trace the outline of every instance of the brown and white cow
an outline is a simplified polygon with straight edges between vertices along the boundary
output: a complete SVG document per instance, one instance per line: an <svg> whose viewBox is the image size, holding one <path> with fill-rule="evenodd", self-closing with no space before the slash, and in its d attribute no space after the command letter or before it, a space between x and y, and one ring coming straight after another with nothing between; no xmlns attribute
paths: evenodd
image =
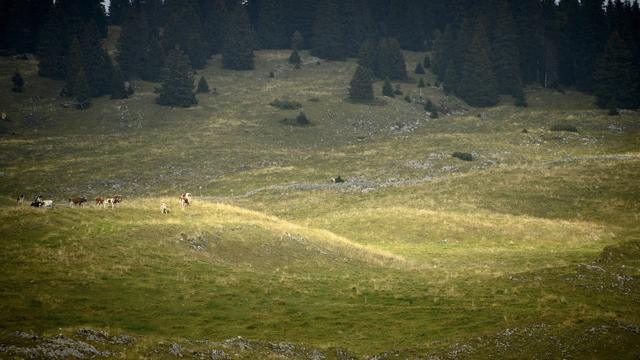
<svg viewBox="0 0 640 360"><path fill-rule="evenodd" d="M192 197L191 193L182 193L179 199L181 208L183 208L192 204Z"/></svg>
<svg viewBox="0 0 640 360"><path fill-rule="evenodd" d="M24 203L24 198L25 200L24 194L20 194L16 201L17 206L22 206Z"/></svg>
<svg viewBox="0 0 640 360"><path fill-rule="evenodd" d="M170 213L170 210L166 203L162 203L160 207L161 212L162 214L166 214Z"/></svg>
<svg viewBox="0 0 640 360"><path fill-rule="evenodd" d="M98 206L105 206L105 198L101 197L96 197L95 200L95 205Z"/></svg>
<svg viewBox="0 0 640 360"><path fill-rule="evenodd" d="M83 204L87 202L87 199L84 197L73 197L68 199L70 207L71 206L83 206Z"/></svg>
<svg viewBox="0 0 640 360"><path fill-rule="evenodd" d="M122 202L123 198L121 195L115 195L113 196L104 200L104 205L105 207L109 206L109 207L113 208L118 204Z"/></svg>

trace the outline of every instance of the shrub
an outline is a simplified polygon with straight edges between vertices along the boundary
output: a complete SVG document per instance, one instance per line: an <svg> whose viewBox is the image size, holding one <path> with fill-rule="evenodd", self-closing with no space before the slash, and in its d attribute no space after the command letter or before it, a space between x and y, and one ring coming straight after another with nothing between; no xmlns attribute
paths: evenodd
<svg viewBox="0 0 640 360"><path fill-rule="evenodd" d="M286 99L282 100L278 99L275 99L274 101L270 103L270 105L280 109L283 110L293 110L300 109L303 105L299 102L295 101Z"/></svg>
<svg viewBox="0 0 640 360"><path fill-rule="evenodd" d="M608 111L608 115L611 116L615 116L619 115L619 112L616 105L615 101L611 100L610 100L607 105Z"/></svg>
<svg viewBox="0 0 640 360"><path fill-rule="evenodd" d="M559 131L574 132L578 132L578 130L574 125L568 124L556 124L552 126L551 126L550 130L553 131Z"/></svg>
<svg viewBox="0 0 640 360"><path fill-rule="evenodd" d="M389 78L386 78L383 85L382 90L382 92L383 96L394 97L394 90L390 82Z"/></svg>
<svg viewBox="0 0 640 360"><path fill-rule="evenodd" d="M404 99L407 103L411 103L412 101L411 97L407 95L404 97Z"/></svg>
<svg viewBox="0 0 640 360"><path fill-rule="evenodd" d="M424 105L424 109L425 111L430 112L435 111L433 110L437 108L435 106L430 99L427 99Z"/></svg>
<svg viewBox="0 0 640 360"><path fill-rule="evenodd" d="M418 83L418 88L424 88L425 86L424 80L421 77Z"/></svg>
<svg viewBox="0 0 640 360"><path fill-rule="evenodd" d="M422 64L421 63L417 63L417 64L414 71L417 74L425 74L425 71Z"/></svg>
<svg viewBox="0 0 640 360"><path fill-rule="evenodd" d="M299 54L297 50L294 50L291 54L288 60L289 63L296 65L300 65L301 63L301 59Z"/></svg>
<svg viewBox="0 0 640 360"><path fill-rule="evenodd" d="M393 93L395 94L393 95L403 95L403 91L402 93L399 83L395 88Z"/></svg>
<svg viewBox="0 0 640 360"><path fill-rule="evenodd" d="M433 111L430 112L430 117L431 119L435 119L439 118L439 114L437 108L436 109L434 106Z"/></svg>
<svg viewBox="0 0 640 360"><path fill-rule="evenodd" d="M296 118L296 123L299 125L303 125L301 126L307 125L311 122L303 112L300 112Z"/></svg>
<svg viewBox="0 0 640 360"><path fill-rule="evenodd" d="M13 83L12 91L15 92L19 93L23 91L24 81L23 77L21 75L17 69L11 79Z"/></svg>
<svg viewBox="0 0 640 360"><path fill-rule="evenodd" d="M209 93L210 91L209 86L204 76L201 76L197 86L196 93Z"/></svg>
<svg viewBox="0 0 640 360"><path fill-rule="evenodd" d="M464 161L472 161L473 159L473 158L472 154L464 152L455 152L451 155L454 157Z"/></svg>
<svg viewBox="0 0 640 360"><path fill-rule="evenodd" d="M431 60L429 56L429 54L426 54L423 61L423 68L426 69L430 68L431 66Z"/></svg>
<svg viewBox="0 0 640 360"><path fill-rule="evenodd" d="M275 76L274 72L272 71L270 71L269 76L270 78L274 78Z"/></svg>

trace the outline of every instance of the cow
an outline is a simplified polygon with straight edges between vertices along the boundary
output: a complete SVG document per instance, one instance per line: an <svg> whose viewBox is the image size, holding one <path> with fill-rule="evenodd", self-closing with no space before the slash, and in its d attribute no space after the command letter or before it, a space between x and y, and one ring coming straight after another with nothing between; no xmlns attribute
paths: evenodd
<svg viewBox="0 0 640 360"><path fill-rule="evenodd" d="M191 193L182 193L179 199L181 208L183 208L192 204L192 197Z"/></svg>
<svg viewBox="0 0 640 360"><path fill-rule="evenodd" d="M166 203L162 203L160 207L161 212L162 214L166 214L170 213L170 210Z"/></svg>
<svg viewBox="0 0 640 360"><path fill-rule="evenodd" d="M40 195L37 195L33 200L30 205L30 206L38 208L44 206L44 201L43 203L42 199Z"/></svg>
<svg viewBox="0 0 640 360"><path fill-rule="evenodd" d="M98 206L105 206L105 198L101 197L96 197L95 200L95 205Z"/></svg>
<svg viewBox="0 0 640 360"><path fill-rule="evenodd" d="M104 205L105 207L110 206L108 207L114 208L116 204L118 204L122 202L123 198L121 195L115 195L111 197L104 199Z"/></svg>
<svg viewBox="0 0 640 360"><path fill-rule="evenodd" d="M49 209L53 209L54 205L53 204L53 200L43 200L42 203L42 207Z"/></svg>
<svg viewBox="0 0 640 360"><path fill-rule="evenodd" d="M84 203L88 201L87 200L85 197L73 197L68 199L69 203L69 206L83 206Z"/></svg>
<svg viewBox="0 0 640 360"><path fill-rule="evenodd" d="M24 203L24 198L25 200L24 194L20 194L16 201L17 206L22 206Z"/></svg>

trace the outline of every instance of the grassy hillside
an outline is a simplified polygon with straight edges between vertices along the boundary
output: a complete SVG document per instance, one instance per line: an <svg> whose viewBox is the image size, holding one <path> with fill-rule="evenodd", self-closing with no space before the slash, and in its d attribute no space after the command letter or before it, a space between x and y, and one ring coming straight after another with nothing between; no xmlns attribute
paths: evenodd
<svg viewBox="0 0 640 360"><path fill-rule="evenodd" d="M640 352L640 221L640 114L630 111L613 118L592 105L593 99L581 93L528 89L529 108L515 108L507 97L494 109L474 109L430 86L420 91L413 81L400 84L405 96L429 98L452 113L430 120L420 104L380 96L381 83L376 83L377 105L363 105L346 102L348 82L355 68L355 62L320 62L303 53L304 66L298 71L287 64L288 51L257 51L256 70L247 72L225 71L217 57L201 72L218 94L199 95L199 105L190 109L165 109L154 104L154 84L136 81L137 95L125 101L97 99L88 111L60 108L59 82L37 78L35 62L0 59L0 83L8 84L13 69L19 68L26 78L26 93L14 95L7 86L0 90L0 107L13 121L1 124L0 149L0 357L24 354L25 349L61 346L95 356L119 353L128 358L186 356L247 358L349 358L377 355L381 358L636 358ZM74 195L93 196L122 193L126 200L118 209L69 208L63 200ZM306 128L281 124L282 117L294 117L300 110L284 111L269 105L275 98L297 100L313 123ZM14 206L14 199L20 193L54 199L58 205L52 211ZM185 211L178 208L177 195L188 190L195 195L195 205ZM549 131L554 124L573 124L579 133ZM471 152L475 161L465 162L450 156L455 151ZM406 53L410 70L424 54ZM172 206L170 215L159 214L162 201ZM348 182L331 185L329 178L340 174ZM34 102L36 119L24 121ZM115 335L135 336L135 342L120 341Z"/></svg>

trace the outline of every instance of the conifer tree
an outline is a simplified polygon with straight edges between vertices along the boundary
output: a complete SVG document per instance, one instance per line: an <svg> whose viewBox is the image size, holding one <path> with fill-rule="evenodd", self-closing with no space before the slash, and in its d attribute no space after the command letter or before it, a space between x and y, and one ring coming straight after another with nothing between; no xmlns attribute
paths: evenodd
<svg viewBox="0 0 640 360"><path fill-rule="evenodd" d="M513 6L514 19L518 27L519 43L519 49L521 65L521 79L526 84L537 81L541 83L540 75L542 72L542 68L544 52L544 24L542 4L540 0L521 0L512 2Z"/></svg>
<svg viewBox="0 0 640 360"><path fill-rule="evenodd" d="M414 72L417 74L425 74L425 71L421 63L419 61L416 65Z"/></svg>
<svg viewBox="0 0 640 360"><path fill-rule="evenodd" d="M148 45L145 47L144 66L141 70L140 76L143 80L148 81L157 82L161 80L162 74L164 67L164 50L157 35L154 30L149 37Z"/></svg>
<svg viewBox="0 0 640 360"><path fill-rule="evenodd" d="M210 91L209 85L204 77L205 76L201 76L197 86L196 93L209 93Z"/></svg>
<svg viewBox="0 0 640 360"><path fill-rule="evenodd" d="M456 35L453 26L450 24L446 27L444 32L434 43L432 54L433 57L432 62L432 70L437 76L439 81L443 81L445 77L445 74L448 68L449 61L453 58L455 50L456 40Z"/></svg>
<svg viewBox="0 0 640 360"><path fill-rule="evenodd" d="M197 103L194 91L194 81L192 68L187 55L182 52L178 47L168 52L165 62L165 68L162 82L156 102L161 105L177 107L189 107Z"/></svg>
<svg viewBox="0 0 640 360"><path fill-rule="evenodd" d="M560 84L567 86L571 86L575 83L576 69L576 61L575 57L577 53L578 41L578 20L579 5L578 0L560 0L558 7L558 16L562 19L559 30L560 34L558 48L558 66L559 80Z"/></svg>
<svg viewBox="0 0 640 360"><path fill-rule="evenodd" d="M394 90L391 83L389 77L385 78L382 89L382 92L383 96L391 97L395 97Z"/></svg>
<svg viewBox="0 0 640 360"><path fill-rule="evenodd" d="M93 22L85 25L84 29L80 35L79 40L82 52L83 66L89 90L89 97L96 97L107 94L111 91L112 69L112 63L107 53L101 46L102 42L97 28Z"/></svg>
<svg viewBox="0 0 640 360"><path fill-rule="evenodd" d="M407 77L405 60L401 50L398 41L392 38L382 38L378 46L376 66L375 69L379 78L387 78L394 80L405 80Z"/></svg>
<svg viewBox="0 0 640 360"><path fill-rule="evenodd" d="M82 86L83 95L89 97L89 88L87 82L84 66L85 61L80 42L77 37L74 37L72 41L68 56L67 67L66 74L67 74L65 87L69 95L75 96L78 92L76 89L77 86ZM82 74L82 79L77 78L81 72ZM81 81L82 84L78 85Z"/></svg>
<svg viewBox="0 0 640 360"><path fill-rule="evenodd" d="M420 51L424 50L424 42L425 38L423 28L423 7L421 2L413 0L391 0L389 13L389 33L396 38L397 38L402 48L415 51Z"/></svg>
<svg viewBox="0 0 640 360"><path fill-rule="evenodd" d="M425 88L426 86L424 82L423 78L420 78L417 86L419 88Z"/></svg>
<svg viewBox="0 0 640 360"><path fill-rule="evenodd" d="M377 49L371 41L367 40L361 44L358 54L358 65L368 68L373 72L376 73Z"/></svg>
<svg viewBox="0 0 640 360"><path fill-rule="evenodd" d="M144 48L148 45L149 35L149 28L146 15L142 10L137 7L132 7L125 18L120 36L118 40L117 49L118 47L117 61L125 79L128 79L140 77L144 70L146 60Z"/></svg>
<svg viewBox="0 0 640 360"><path fill-rule="evenodd" d="M16 70L13 75L11 79L11 80L13 84L12 91L14 92L21 93L23 90L24 84L24 80L22 76L18 70Z"/></svg>
<svg viewBox="0 0 640 360"><path fill-rule="evenodd" d="M254 35L244 6L236 6L229 14L225 33L224 46L222 57L223 66L225 69L240 70L250 70L254 68L254 56L253 52L254 44Z"/></svg>
<svg viewBox="0 0 640 360"><path fill-rule="evenodd" d="M83 104L82 107L83 109L89 101L90 99L90 91L89 86L87 82L84 69L80 69L78 73L74 75L73 95L75 99L79 102Z"/></svg>
<svg viewBox="0 0 640 360"><path fill-rule="evenodd" d="M457 91L461 76L461 72L457 65L455 61L451 60L447 65L443 80L443 89L447 94L454 93Z"/></svg>
<svg viewBox="0 0 640 360"><path fill-rule="evenodd" d="M594 63L607 42L607 25L605 15L603 9L603 0L582 0L580 4L580 8L577 21L578 32L577 45L575 58L575 74L576 86L581 90L591 90L593 86L593 81L592 76Z"/></svg>
<svg viewBox="0 0 640 360"><path fill-rule="evenodd" d="M131 6L130 0L110 0L109 7L109 20L111 24L117 25L121 25L125 18Z"/></svg>
<svg viewBox="0 0 640 360"><path fill-rule="evenodd" d="M202 34L202 27L199 16L194 7L198 3L193 3L182 0L172 6L165 25L163 35L163 45L165 49L170 49L179 46L189 58L192 66L197 69L204 67L209 56L207 49L207 45Z"/></svg>
<svg viewBox="0 0 640 360"><path fill-rule="evenodd" d="M374 99L373 91L372 78L372 74L370 69L362 66L358 66L350 83L350 87L349 92L350 98L355 101L369 101Z"/></svg>
<svg viewBox="0 0 640 360"><path fill-rule="evenodd" d="M514 94L519 86L521 88L520 67L520 57L518 45L518 38L512 16L507 0L499 0L496 2L493 34L492 56L496 78L496 86L499 93L504 94Z"/></svg>
<svg viewBox="0 0 640 360"><path fill-rule="evenodd" d="M428 69L431 68L431 60L429 54L425 54L425 56L423 60L423 67L424 69Z"/></svg>
<svg viewBox="0 0 640 360"><path fill-rule="evenodd" d="M594 92L599 106L604 108L612 101L616 107L623 108L636 108L640 105L639 78L638 67L634 64L632 55L624 42L620 37L618 33L614 31L610 37L606 47L596 63L593 76L594 80Z"/></svg>
<svg viewBox="0 0 640 360"><path fill-rule="evenodd" d="M455 93L472 106L491 106L497 104L497 92L495 88L495 77L493 67L490 58L490 48L485 29L481 22L477 21L473 33L474 34L468 48L465 53L463 67L461 73L461 78Z"/></svg>
<svg viewBox="0 0 640 360"><path fill-rule="evenodd" d="M292 49L297 50L301 50L304 43L304 39L302 34L298 31L296 30L293 34L292 39L292 43L291 45Z"/></svg>
<svg viewBox="0 0 640 360"><path fill-rule="evenodd" d="M64 79L66 76L66 57L69 45L69 40L61 12L54 9L50 14L42 28L39 38L37 49L38 67L38 74L41 76L56 79Z"/></svg>
<svg viewBox="0 0 640 360"><path fill-rule="evenodd" d="M369 2L365 0L345 0L341 2L341 9L343 24L345 50L348 57L352 57L357 56L361 45L366 40L372 40L376 39L376 28L369 7Z"/></svg>
<svg viewBox="0 0 640 360"><path fill-rule="evenodd" d="M264 49L280 49L288 47L289 41L287 30L285 26L285 4L280 0L262 0L260 3L260 11L258 21L258 34L260 47Z"/></svg>
<svg viewBox="0 0 640 360"><path fill-rule="evenodd" d="M288 61L290 64L299 65L301 64L301 58L297 50L294 49L291 54L288 60Z"/></svg>
<svg viewBox="0 0 640 360"><path fill-rule="evenodd" d="M121 70L118 66L114 66L112 71L111 88L111 99L125 99L129 96L125 87L124 80Z"/></svg>
<svg viewBox="0 0 640 360"><path fill-rule="evenodd" d="M346 56L342 23L335 0L320 0L318 6L314 28L314 37L313 42L312 55L325 59L332 60L344 60Z"/></svg>

